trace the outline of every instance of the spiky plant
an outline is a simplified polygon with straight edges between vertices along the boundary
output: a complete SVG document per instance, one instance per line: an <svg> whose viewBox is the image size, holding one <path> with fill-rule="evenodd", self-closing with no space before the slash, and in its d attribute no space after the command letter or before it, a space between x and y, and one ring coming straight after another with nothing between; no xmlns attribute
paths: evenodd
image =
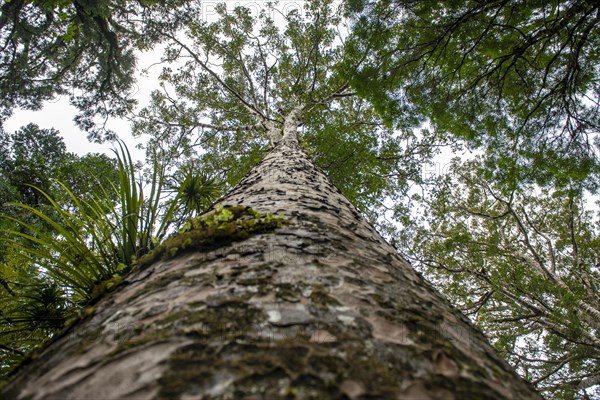
<svg viewBox="0 0 600 400"><path fill-rule="evenodd" d="M28 256L31 263L40 267L42 272L73 291L76 299L86 301L90 299L97 284L112 279L134 263L136 258L150 251L165 234L177 211L181 197L181 190L164 202L165 179L164 169L155 162L149 186L145 192L141 179L136 178L136 170L129 151L121 142L115 151L118 162L118 185L112 184L99 190L100 195L95 195L88 199L80 199L64 184L56 182L67 195L73 207L66 209L49 194L40 189L36 188L47 201L49 209L42 209L19 203L13 205L36 217L52 229L42 228L15 216L3 216L22 229L5 229L5 240Z"/></svg>
<svg viewBox="0 0 600 400"><path fill-rule="evenodd" d="M213 200L221 195L224 185L216 178L205 172L194 163L183 166L174 176L173 182L170 186L179 197L180 213L183 217L191 217L200 214L210 206Z"/></svg>

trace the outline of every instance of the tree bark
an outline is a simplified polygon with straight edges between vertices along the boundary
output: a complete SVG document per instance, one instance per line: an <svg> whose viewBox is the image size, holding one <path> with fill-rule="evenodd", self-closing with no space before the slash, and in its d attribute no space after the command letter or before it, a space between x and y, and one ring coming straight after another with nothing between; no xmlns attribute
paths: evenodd
<svg viewBox="0 0 600 400"><path fill-rule="evenodd" d="M104 296L84 317L44 349L36 359L21 367L0 393L0 397L10 399L295 399L541 399L534 389L517 376L469 321L434 291L361 216L293 140L282 140L220 203L224 205L245 205L261 213L282 213L287 223L271 232L252 232L245 240L215 244L211 250L188 252L130 274L120 288Z"/></svg>

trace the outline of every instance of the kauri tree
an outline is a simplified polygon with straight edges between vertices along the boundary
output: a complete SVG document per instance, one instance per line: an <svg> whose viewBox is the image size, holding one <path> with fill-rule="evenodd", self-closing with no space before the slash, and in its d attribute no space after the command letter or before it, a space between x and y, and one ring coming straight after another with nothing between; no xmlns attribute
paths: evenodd
<svg viewBox="0 0 600 400"><path fill-rule="evenodd" d="M157 93L139 126L146 126L157 137L178 138L174 143L194 144L194 133L205 149L203 160L221 158L224 178L232 184L237 173L227 167L238 163L248 172L209 212L192 220L153 251L137 260L137 269L125 277L121 285L90 306L49 345L23 366L0 392L5 396L24 399L100 397L179 398L412 398L428 399L451 398L540 398L493 350L481 333L430 288L357 211L307 153L318 160L327 148L335 155L347 153L338 163L348 174L340 174L339 186L359 205L368 203L386 191L386 186L371 185L369 191L356 190L355 179L370 178L369 168L390 165L393 172L400 148L387 133L368 104L349 93L347 84L328 69L338 54L335 48L322 50L335 39L330 23L336 19L329 2L310 2L303 20L298 13L286 15L286 30L279 31L270 17L261 13L258 29L248 11L238 7L231 15L220 9L221 21L211 24L194 21L187 26L188 41L171 34L167 59L182 55L187 61L180 73L165 69L165 92ZM355 139L357 154L343 144ZM179 97L167 95L173 88Z"/></svg>

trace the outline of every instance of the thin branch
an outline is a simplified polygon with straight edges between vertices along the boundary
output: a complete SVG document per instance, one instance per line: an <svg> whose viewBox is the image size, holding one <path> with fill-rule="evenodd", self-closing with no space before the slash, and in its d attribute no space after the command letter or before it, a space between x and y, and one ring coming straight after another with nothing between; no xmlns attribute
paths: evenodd
<svg viewBox="0 0 600 400"><path fill-rule="evenodd" d="M164 35L183 47L198 64L218 82L220 86L231 94L240 101L247 110L252 114L259 118L263 123L267 121L267 117L261 113L261 111L255 108L252 104L248 103L240 93L222 80L221 77L208 66L207 62L202 61L195 52L182 42L174 36L169 33L164 33Z"/></svg>

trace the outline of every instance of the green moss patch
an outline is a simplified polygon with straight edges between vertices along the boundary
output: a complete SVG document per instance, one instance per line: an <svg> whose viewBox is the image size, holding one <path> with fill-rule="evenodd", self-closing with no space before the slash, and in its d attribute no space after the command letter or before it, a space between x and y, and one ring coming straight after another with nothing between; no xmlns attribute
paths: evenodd
<svg viewBox="0 0 600 400"><path fill-rule="evenodd" d="M218 205L214 211L190 220L184 226L178 233L167 239L159 246L146 255L140 258L137 263L140 268L146 267L159 260L166 260L192 250L211 250L228 244L235 241L241 241L254 234L270 232L286 223L285 218L281 215L261 214L249 207L243 206L224 206Z"/></svg>

